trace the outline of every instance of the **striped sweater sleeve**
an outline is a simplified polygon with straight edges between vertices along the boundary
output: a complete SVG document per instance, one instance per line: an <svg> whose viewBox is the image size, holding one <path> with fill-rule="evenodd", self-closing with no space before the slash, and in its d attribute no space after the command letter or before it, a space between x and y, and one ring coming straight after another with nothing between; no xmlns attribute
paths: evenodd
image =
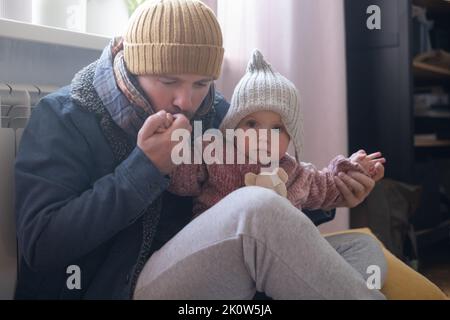
<svg viewBox="0 0 450 320"><path fill-rule="evenodd" d="M313 165L309 163L300 163L290 164L289 179L287 183L288 191L288 198L295 207L313 210L318 209L323 209L334 208L343 199L334 180L334 176L341 172L356 171L366 174L361 166L340 155L333 159L326 168L319 170Z"/></svg>

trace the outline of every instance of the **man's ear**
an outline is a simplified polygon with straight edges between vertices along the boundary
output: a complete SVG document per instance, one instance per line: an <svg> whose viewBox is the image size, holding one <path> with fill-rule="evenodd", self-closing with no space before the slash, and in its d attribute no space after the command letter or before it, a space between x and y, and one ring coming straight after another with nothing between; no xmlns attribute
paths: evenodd
<svg viewBox="0 0 450 320"><path fill-rule="evenodd" d="M283 182L286 183L288 180L288 175L283 168L277 168L275 172L276 172L276 173Z"/></svg>
<svg viewBox="0 0 450 320"><path fill-rule="evenodd" d="M248 186L255 186L256 182L257 175L255 174L250 172L245 175L245 185Z"/></svg>

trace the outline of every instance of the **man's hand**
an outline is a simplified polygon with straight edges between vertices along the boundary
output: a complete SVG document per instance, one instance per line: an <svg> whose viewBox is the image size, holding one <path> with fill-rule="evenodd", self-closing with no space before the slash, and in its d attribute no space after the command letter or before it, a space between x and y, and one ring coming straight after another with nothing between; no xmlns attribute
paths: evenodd
<svg viewBox="0 0 450 320"><path fill-rule="evenodd" d="M175 141L171 141L172 132L178 129L185 129L192 132L192 128L188 119L184 115L180 114L173 115L169 114L165 111L161 111L149 117L148 117L144 124L138 133L137 141L137 145L160 171L162 174L170 174L175 167L171 158L172 148L179 142Z"/></svg>
<svg viewBox="0 0 450 320"><path fill-rule="evenodd" d="M343 207L354 208L364 201L364 200L373 189L375 185L375 183L383 178L385 170L384 166L385 160L381 161L374 161L374 165L373 174L369 177L361 173L354 171L347 172L349 174L341 173L335 177L336 184L343 197L343 201L336 206L339 207ZM366 157L371 161L380 156L376 153ZM365 154L364 150L360 150L358 153ZM365 155L355 155L355 157L363 156Z"/></svg>
<svg viewBox="0 0 450 320"><path fill-rule="evenodd" d="M174 120L174 118L172 114L166 112L166 116L164 121L160 127L156 130L156 133L162 133L166 131L172 124ZM158 115L164 118L163 114L160 114Z"/></svg>

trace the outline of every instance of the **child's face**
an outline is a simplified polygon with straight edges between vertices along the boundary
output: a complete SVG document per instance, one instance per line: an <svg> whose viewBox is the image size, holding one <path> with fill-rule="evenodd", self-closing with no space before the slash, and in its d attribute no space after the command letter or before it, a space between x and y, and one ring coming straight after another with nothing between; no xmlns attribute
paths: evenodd
<svg viewBox="0 0 450 320"><path fill-rule="evenodd" d="M260 148L264 151L267 150L270 157L271 153L271 129L279 129L279 155L280 159L284 156L287 151L290 140L290 138L284 126L279 114L271 111L259 111L249 115L240 121L236 129L241 129L245 131L251 129L256 130L259 143L254 146L249 143L250 142L248 138L245 139L245 152L247 157L249 154L249 150L256 150L259 152ZM260 141L259 129L263 129L267 130L267 141Z"/></svg>

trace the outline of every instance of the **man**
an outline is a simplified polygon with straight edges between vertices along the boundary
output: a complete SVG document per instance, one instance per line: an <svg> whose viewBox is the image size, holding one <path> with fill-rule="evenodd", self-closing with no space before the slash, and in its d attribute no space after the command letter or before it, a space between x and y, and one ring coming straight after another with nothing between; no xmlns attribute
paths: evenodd
<svg viewBox="0 0 450 320"><path fill-rule="evenodd" d="M203 129L218 127L229 105L215 90L213 81L219 77L224 52L220 27L212 11L197 0L160 0L145 3L133 14L123 39L115 39L99 59L79 72L70 85L43 99L37 107L23 135L16 165L16 205L20 263L16 295L18 299L53 298L67 299L194 298L250 298L258 289L275 298L345 297L381 298L381 294L369 291L365 285L363 263L382 260L378 246L368 237L323 239L309 219L299 215L292 216L286 203L261 188L244 188L221 201L215 210L204 214L202 220L189 223L191 215L191 201L165 192L174 165L170 158L172 148L171 133L180 128L192 130L191 121L203 121ZM261 249L256 253L254 237L262 237L262 243L278 248L298 272L309 276L299 257L311 257L311 267L324 272L315 272L309 287L299 286L299 282L287 280L293 275L282 264L263 260L248 273L243 267L250 261L270 257L269 251ZM348 207L361 202L373 187L374 181L355 173L339 183ZM277 240L279 234L291 235L294 226L303 230L295 233L308 238L309 244L296 253L282 248L298 248L297 238ZM173 125L162 134L156 130L165 120L166 111L176 117ZM349 249L344 244L353 248L344 258L332 248ZM279 216L286 216L281 225L273 215L280 210ZM239 226L250 234L250 239L240 235ZM338 276L331 276L329 266L335 267ZM272 227L273 237L266 233L265 225ZM333 279L338 282L335 286L325 282Z"/></svg>

